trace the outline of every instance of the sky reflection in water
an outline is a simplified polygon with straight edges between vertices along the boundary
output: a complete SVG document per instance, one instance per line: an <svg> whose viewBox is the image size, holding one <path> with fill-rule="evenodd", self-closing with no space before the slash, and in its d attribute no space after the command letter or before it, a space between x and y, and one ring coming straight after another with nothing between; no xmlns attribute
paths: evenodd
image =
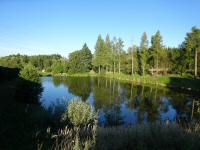
<svg viewBox="0 0 200 150"><path fill-rule="evenodd" d="M99 124L105 126L126 125L132 125L138 123L145 123L159 121L164 121L168 120L173 121L180 119L189 120L191 113L191 102L192 98L188 95L182 93L178 93L165 88L158 87L142 86L136 85L129 83L125 83L115 80L106 78L74 77L69 77L65 78L59 77L42 77L42 84L44 88L41 99L42 105L45 109L50 109L54 112L64 111L66 107L68 101L75 98L82 99L83 101L87 101L93 106L95 110L99 112Z"/></svg>

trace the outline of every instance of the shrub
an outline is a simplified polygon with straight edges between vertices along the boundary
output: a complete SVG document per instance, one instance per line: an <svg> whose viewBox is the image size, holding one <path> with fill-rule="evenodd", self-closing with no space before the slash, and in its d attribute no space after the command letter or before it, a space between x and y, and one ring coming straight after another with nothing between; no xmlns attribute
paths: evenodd
<svg viewBox="0 0 200 150"><path fill-rule="evenodd" d="M63 73L63 65L59 62L57 62L53 64L51 69L53 74L56 74Z"/></svg>
<svg viewBox="0 0 200 150"><path fill-rule="evenodd" d="M65 120L69 119L70 122L75 126L86 125L90 123L90 121L94 120L95 116L91 106L87 103L80 100L73 100L69 102L68 107L66 111L63 115L63 119Z"/></svg>
<svg viewBox="0 0 200 150"><path fill-rule="evenodd" d="M17 88L15 94L15 99L19 101L23 101L33 103L40 104L39 99L41 95L41 93L43 89L41 83L39 81L39 74L36 68L33 66L29 64L28 63L20 72L20 77L22 77L17 80Z"/></svg>
<svg viewBox="0 0 200 150"><path fill-rule="evenodd" d="M20 77L24 78L22 79L28 80L34 82L39 82L39 75L38 71L33 65L29 64L25 66L24 67L20 72Z"/></svg>
<svg viewBox="0 0 200 150"><path fill-rule="evenodd" d="M89 124L89 125L82 128L83 127L70 127L66 126L65 128L59 129L57 133L48 133L51 138L53 143L48 145L43 144L46 146L46 149L59 150L64 150L62 149L71 150L87 150L94 149L95 143L97 125L95 124L93 125Z"/></svg>

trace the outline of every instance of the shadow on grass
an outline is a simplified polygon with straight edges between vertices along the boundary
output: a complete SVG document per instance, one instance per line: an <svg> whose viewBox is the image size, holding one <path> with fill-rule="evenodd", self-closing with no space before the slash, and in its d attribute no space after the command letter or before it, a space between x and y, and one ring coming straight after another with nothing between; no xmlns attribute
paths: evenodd
<svg viewBox="0 0 200 150"><path fill-rule="evenodd" d="M0 66L0 80L3 82L7 82L12 80L14 83L15 81L15 85L10 85L10 88L15 91L15 97L14 95L15 100L23 102L30 103L39 104L39 99L41 94L43 90L41 83L35 82L29 81L31 80L26 80L20 77L19 76L19 69L17 68L9 68Z"/></svg>
<svg viewBox="0 0 200 150"><path fill-rule="evenodd" d="M40 104L40 95L42 91L42 87L40 83L36 83L23 79L18 76L20 70L15 68L10 68L0 67L0 108L0 149L5 150L13 149L26 150L33 149L37 149L37 143L39 138L44 138L37 135L43 135L43 131L45 133L46 129L50 123L50 118L49 114Z"/></svg>
<svg viewBox="0 0 200 150"><path fill-rule="evenodd" d="M123 128L125 127L118 127L98 128L97 132L95 148L93 149L100 150L122 150L120 149L126 150L135 149L133 150L160 149L170 150L174 149L189 150L194 150L199 148L200 146L199 139L200 141L199 131L200 131L198 126L198 128L195 132L191 132L183 129L175 125L155 124L150 124L146 125L142 124L141 125L137 125L133 127Z"/></svg>
<svg viewBox="0 0 200 150"><path fill-rule="evenodd" d="M195 96L200 96L200 79L187 78L173 77L169 77L169 84L168 82L167 87L171 88L172 89L177 91L178 92L186 93L187 94L191 94Z"/></svg>

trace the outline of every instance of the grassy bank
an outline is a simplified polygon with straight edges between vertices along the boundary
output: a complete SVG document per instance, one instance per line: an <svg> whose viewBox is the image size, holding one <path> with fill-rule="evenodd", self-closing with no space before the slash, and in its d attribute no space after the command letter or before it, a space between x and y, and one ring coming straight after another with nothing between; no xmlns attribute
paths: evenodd
<svg viewBox="0 0 200 150"><path fill-rule="evenodd" d="M131 149L140 150L148 150L146 149L155 150L173 150L177 149L184 150L197 150L200 146L199 139L200 141L200 129L198 123L192 124L185 128L180 126L176 124L152 123L153 124L139 124L135 126L125 127L121 126L111 127L96 127L88 126L81 128L80 127L70 128L66 127L60 130L57 134L53 134L54 136L51 146L51 149L76 149L91 150L89 149L98 150L127 150Z"/></svg>
<svg viewBox="0 0 200 150"><path fill-rule="evenodd" d="M128 82L132 82L136 84L140 84L155 85L163 86L171 88L176 88L182 90L198 92L200 92L200 79L188 78L177 76L152 76L148 75L144 76L141 76L137 74L134 75L118 74L119 73L113 74L114 73L100 74L95 73L91 72L93 73L84 73L66 74L56 74L46 73L42 73L42 76L48 76L46 75L55 76L62 76L81 77L86 77L90 76L97 77L106 77L115 79Z"/></svg>
<svg viewBox="0 0 200 150"><path fill-rule="evenodd" d="M153 150L160 149L158 150L164 149L169 150L176 149L187 150L194 149L192 150L198 149L200 145L199 140L200 140L199 131L199 125L193 126L191 127L196 129L191 131L190 127L186 129L181 128L178 126L174 124L169 125L163 124L159 124L153 123L155 124L143 125L138 125L131 127L123 128L125 127L115 127L101 128L103 127L98 128L97 132L95 149L98 150L106 149L109 150L118 150L122 149L126 150L133 149L140 150L155 149Z"/></svg>
<svg viewBox="0 0 200 150"><path fill-rule="evenodd" d="M69 103L67 107L62 120L66 122L66 126L64 126L56 132L48 132L48 137L52 137L50 140L49 149L56 149L95 150L128 150L132 149L139 150L148 150L146 149L155 150L171 150L175 149L186 150L192 150L199 149L200 145L199 141L200 139L200 125L198 121L192 122L189 124L181 124L173 122L157 122L145 124L146 123L137 124L133 126L108 126L104 127L102 126L98 126L98 121L95 116L96 112L94 112L88 103L82 101L74 100ZM40 145L48 145L45 143L40 143Z"/></svg>
<svg viewBox="0 0 200 150"><path fill-rule="evenodd" d="M128 81L140 84L145 84L156 85L168 87L173 88L178 88L182 90L194 91L199 92L200 90L200 81L199 79L187 78L180 77L176 76L152 76L148 75L144 76L135 75L131 76L132 75L118 74L107 74L106 77L108 77L120 80Z"/></svg>

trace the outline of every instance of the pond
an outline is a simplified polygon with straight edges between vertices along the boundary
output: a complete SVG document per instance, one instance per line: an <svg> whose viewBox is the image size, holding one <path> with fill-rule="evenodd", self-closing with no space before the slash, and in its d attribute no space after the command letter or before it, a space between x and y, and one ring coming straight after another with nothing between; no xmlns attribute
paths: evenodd
<svg viewBox="0 0 200 150"><path fill-rule="evenodd" d="M98 113L98 119L99 125L106 126L127 125L133 125L137 123L145 123L163 121L184 121L189 122L191 118L195 116L194 97L191 95L186 94L158 86L137 85L133 83L129 83L116 80L110 78L96 77L42 77L41 79L43 88L44 88L41 98L41 103L43 107L47 110L51 110L52 113L56 113L61 114L66 108L67 102L73 99L79 99L88 102Z"/></svg>

